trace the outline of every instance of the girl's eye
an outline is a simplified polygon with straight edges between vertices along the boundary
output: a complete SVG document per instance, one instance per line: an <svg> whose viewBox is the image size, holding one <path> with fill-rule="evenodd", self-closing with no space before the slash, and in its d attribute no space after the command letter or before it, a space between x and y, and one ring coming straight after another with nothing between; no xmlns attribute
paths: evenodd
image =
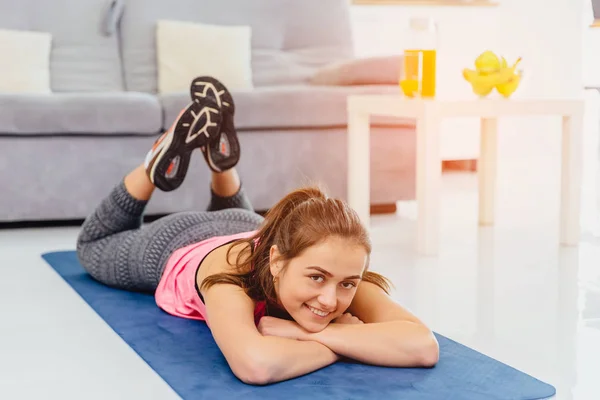
<svg viewBox="0 0 600 400"><path fill-rule="evenodd" d="M310 276L311 279L316 282L323 282L324 279L323 276L318 275L317 275Z"/></svg>
<svg viewBox="0 0 600 400"><path fill-rule="evenodd" d="M344 289L351 289L355 287L356 285L352 282L345 282L341 284Z"/></svg>

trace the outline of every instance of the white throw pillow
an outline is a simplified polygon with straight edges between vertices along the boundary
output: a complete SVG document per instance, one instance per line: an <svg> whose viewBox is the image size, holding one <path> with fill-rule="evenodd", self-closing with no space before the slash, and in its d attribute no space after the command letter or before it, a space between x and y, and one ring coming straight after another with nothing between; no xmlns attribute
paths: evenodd
<svg viewBox="0 0 600 400"><path fill-rule="evenodd" d="M0 93L14 93L45 94L51 92L50 83L50 57L52 34L43 32L21 31L0 29Z"/></svg>
<svg viewBox="0 0 600 400"><path fill-rule="evenodd" d="M224 83L230 90L243 89L249 89L253 88L251 62L251 26L222 26L176 21L159 20L157 24L157 52L158 74L158 89L160 93L187 92L191 82L195 77L207 75L212 76Z"/></svg>

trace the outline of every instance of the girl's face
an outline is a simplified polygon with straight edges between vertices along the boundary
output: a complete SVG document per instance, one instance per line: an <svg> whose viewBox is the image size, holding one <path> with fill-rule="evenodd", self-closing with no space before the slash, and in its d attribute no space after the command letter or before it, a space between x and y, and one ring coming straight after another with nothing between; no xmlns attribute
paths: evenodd
<svg viewBox="0 0 600 400"><path fill-rule="evenodd" d="M333 320L345 312L352 302L366 265L368 256L366 250L361 246L353 242L337 237L329 237L324 241L306 249L301 255L289 261L287 268L283 268L283 261L271 262L271 271L275 278L275 288L280 305L302 327L310 332L318 332L322 330ZM271 250L271 261L279 255L277 247L273 246Z"/></svg>

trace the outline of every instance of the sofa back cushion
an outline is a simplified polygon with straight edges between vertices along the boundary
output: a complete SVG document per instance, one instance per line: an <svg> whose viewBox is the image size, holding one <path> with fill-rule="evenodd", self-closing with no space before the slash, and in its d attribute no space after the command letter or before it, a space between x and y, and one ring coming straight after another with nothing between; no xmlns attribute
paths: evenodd
<svg viewBox="0 0 600 400"><path fill-rule="evenodd" d="M250 26L252 31L251 48L274 49L282 48L283 42L283 30L284 22L281 17L286 1L260 0L168 0L126 0L120 27L121 31L125 81L127 90L157 93L156 25L158 20L173 20L218 25ZM189 51L194 53L194 43L190 40ZM196 54L199 58L210 57L210 54ZM181 41L187 41L182 36Z"/></svg>
<svg viewBox="0 0 600 400"><path fill-rule="evenodd" d="M317 69L327 64L351 58L354 54L350 14L350 0L286 0L285 19L285 34L282 48L273 52L259 49L253 53L254 80L256 85L286 85L300 83L305 83L310 79Z"/></svg>
<svg viewBox="0 0 600 400"><path fill-rule="evenodd" d="M125 85L128 90L157 93L156 25L158 20L174 20L219 25L235 25L250 26L252 30L252 65L254 86L305 82L315 69L327 63L352 56L352 44L348 0L169 0L125 0L125 7L120 26L124 67ZM197 57L210 57L210 54L198 54ZM189 43L190 52L194 51L193 43Z"/></svg>
<svg viewBox="0 0 600 400"><path fill-rule="evenodd" d="M0 0L0 28L17 30L47 32L53 35L50 56L50 84L53 92L98 92L123 90L123 81L117 33L112 34L107 31L107 19L115 0Z"/></svg>

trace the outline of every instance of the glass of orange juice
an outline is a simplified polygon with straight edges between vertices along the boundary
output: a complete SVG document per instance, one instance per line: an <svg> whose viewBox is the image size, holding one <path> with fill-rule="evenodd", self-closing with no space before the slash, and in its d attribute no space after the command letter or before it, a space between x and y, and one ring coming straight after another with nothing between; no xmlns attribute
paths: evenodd
<svg viewBox="0 0 600 400"><path fill-rule="evenodd" d="M400 88L406 96L415 97L431 98L435 96L436 92L436 79L438 35L437 24L431 18L412 18L410 21L410 28L407 38L408 42L403 53L403 63L401 67L400 80Z"/></svg>

